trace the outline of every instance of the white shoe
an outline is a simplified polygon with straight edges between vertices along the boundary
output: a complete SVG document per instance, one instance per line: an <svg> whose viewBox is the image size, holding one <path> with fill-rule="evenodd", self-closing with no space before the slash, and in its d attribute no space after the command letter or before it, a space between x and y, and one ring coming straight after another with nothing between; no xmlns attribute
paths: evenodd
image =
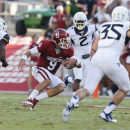
<svg viewBox="0 0 130 130"><path fill-rule="evenodd" d="M113 119L111 115L112 112L108 114L107 115L104 111L100 114L99 118L100 118L106 121L111 122L117 122L117 120Z"/></svg>
<svg viewBox="0 0 130 130"><path fill-rule="evenodd" d="M74 104L74 108L78 108L79 107L78 102L75 106Z"/></svg>
<svg viewBox="0 0 130 130"><path fill-rule="evenodd" d="M69 75L67 74L66 73L64 80L64 82L67 88L68 83L69 83L68 79Z"/></svg>
<svg viewBox="0 0 130 130"><path fill-rule="evenodd" d="M109 91L108 89L107 94L112 97L113 95L113 93L110 89Z"/></svg>
<svg viewBox="0 0 130 130"><path fill-rule="evenodd" d="M62 116L63 120L63 121L67 122L69 119L71 112L74 107L74 104L72 102L71 103L69 99L66 103L66 105L64 109L63 110Z"/></svg>

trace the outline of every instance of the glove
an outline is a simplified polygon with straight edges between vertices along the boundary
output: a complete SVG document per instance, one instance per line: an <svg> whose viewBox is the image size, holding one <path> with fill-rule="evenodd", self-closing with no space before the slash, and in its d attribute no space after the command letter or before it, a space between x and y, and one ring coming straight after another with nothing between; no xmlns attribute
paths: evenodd
<svg viewBox="0 0 130 130"><path fill-rule="evenodd" d="M3 64L2 62L2 67L6 68L9 64L7 62Z"/></svg>

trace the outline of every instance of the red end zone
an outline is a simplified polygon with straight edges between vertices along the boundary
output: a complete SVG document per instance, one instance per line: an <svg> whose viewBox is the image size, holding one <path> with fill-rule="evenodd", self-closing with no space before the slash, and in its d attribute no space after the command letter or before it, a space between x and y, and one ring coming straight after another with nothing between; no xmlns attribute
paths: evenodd
<svg viewBox="0 0 130 130"><path fill-rule="evenodd" d="M10 36L10 42L6 47L6 55L7 61L9 64L10 65L6 68L2 68L0 64L0 92L5 91L22 91L27 92L28 90L27 84L27 80L29 73L29 58L26 62L26 66L23 71L18 70L18 65L21 58L21 57L26 50L28 50L30 43L31 45L32 40L31 36ZM33 80L32 87L34 88L38 83L34 78ZM40 42L44 37L41 36L39 39Z"/></svg>

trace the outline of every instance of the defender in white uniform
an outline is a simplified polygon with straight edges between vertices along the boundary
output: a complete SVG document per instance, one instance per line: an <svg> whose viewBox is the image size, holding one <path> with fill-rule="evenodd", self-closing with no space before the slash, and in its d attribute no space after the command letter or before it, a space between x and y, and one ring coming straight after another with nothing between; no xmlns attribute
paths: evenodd
<svg viewBox="0 0 130 130"><path fill-rule="evenodd" d="M93 24L89 24L87 23L87 19L86 15L82 12L77 12L74 16L73 22L74 24L75 25L67 29L67 33L68 32L71 39L71 42L74 49L74 55L81 61L82 65L82 67L80 68L73 68L74 76L75 76L75 80L71 80L74 78L67 75L65 77L64 81L66 85L70 82L74 83L73 86L73 96L78 88L79 90L79 84L82 88L85 84L86 78L89 70L90 68L90 54L93 41L94 40L96 39L99 34L97 29L95 25Z"/></svg>
<svg viewBox="0 0 130 130"><path fill-rule="evenodd" d="M6 60L5 53L6 52L5 47L9 42L10 37L9 36L6 32L7 32L7 26L4 20L0 19L0 60L2 63L2 67L4 67L4 68L8 66L8 64Z"/></svg>
<svg viewBox="0 0 130 130"><path fill-rule="evenodd" d="M129 12L125 7L119 6L112 11L112 22L107 22L102 25L100 29L100 34L94 43L92 52L94 55L94 51L96 51L95 55L92 58L91 63L91 67L88 73L86 83L84 88L77 91L70 101L67 101L66 106L63 111L63 120L66 121L68 120L71 112L74 106L74 105L87 96L93 94L94 90L95 90L97 85L101 79L105 74L119 87L119 89L114 95L111 100L109 104L100 115L100 118L106 121L113 122L117 122L116 120L112 118L111 114L116 107L124 98L129 91L130 90L130 86L128 73L124 66L121 64L119 59L124 47L128 44L130 37L130 27L129 16Z"/></svg>

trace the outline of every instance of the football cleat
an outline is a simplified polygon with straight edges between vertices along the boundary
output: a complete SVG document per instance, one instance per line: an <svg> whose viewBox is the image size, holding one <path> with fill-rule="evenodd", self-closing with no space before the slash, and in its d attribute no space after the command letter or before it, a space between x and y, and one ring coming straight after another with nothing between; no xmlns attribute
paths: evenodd
<svg viewBox="0 0 130 130"><path fill-rule="evenodd" d="M75 106L74 104L74 108L78 108L79 107L78 102Z"/></svg>
<svg viewBox="0 0 130 130"><path fill-rule="evenodd" d="M64 80L65 85L67 86L69 82L68 83L68 78L69 76L70 75L66 74Z"/></svg>
<svg viewBox="0 0 130 130"><path fill-rule="evenodd" d="M33 106L32 100L30 99L25 100L22 104L22 106L26 107L29 106L29 107Z"/></svg>
<svg viewBox="0 0 130 130"><path fill-rule="evenodd" d="M104 111L100 114L99 118L100 118L106 121L111 122L117 122L117 120L113 119L111 115L112 112L108 114L107 115Z"/></svg>
<svg viewBox="0 0 130 130"><path fill-rule="evenodd" d="M32 107L28 108L31 110L33 110L35 105L39 102L39 101L34 98L32 102L33 103Z"/></svg>
<svg viewBox="0 0 130 130"><path fill-rule="evenodd" d="M63 110L62 116L63 120L63 121L67 122L68 121L72 110L73 110L74 106L75 105L71 102L70 101L69 99L66 103L66 105L64 109Z"/></svg>

